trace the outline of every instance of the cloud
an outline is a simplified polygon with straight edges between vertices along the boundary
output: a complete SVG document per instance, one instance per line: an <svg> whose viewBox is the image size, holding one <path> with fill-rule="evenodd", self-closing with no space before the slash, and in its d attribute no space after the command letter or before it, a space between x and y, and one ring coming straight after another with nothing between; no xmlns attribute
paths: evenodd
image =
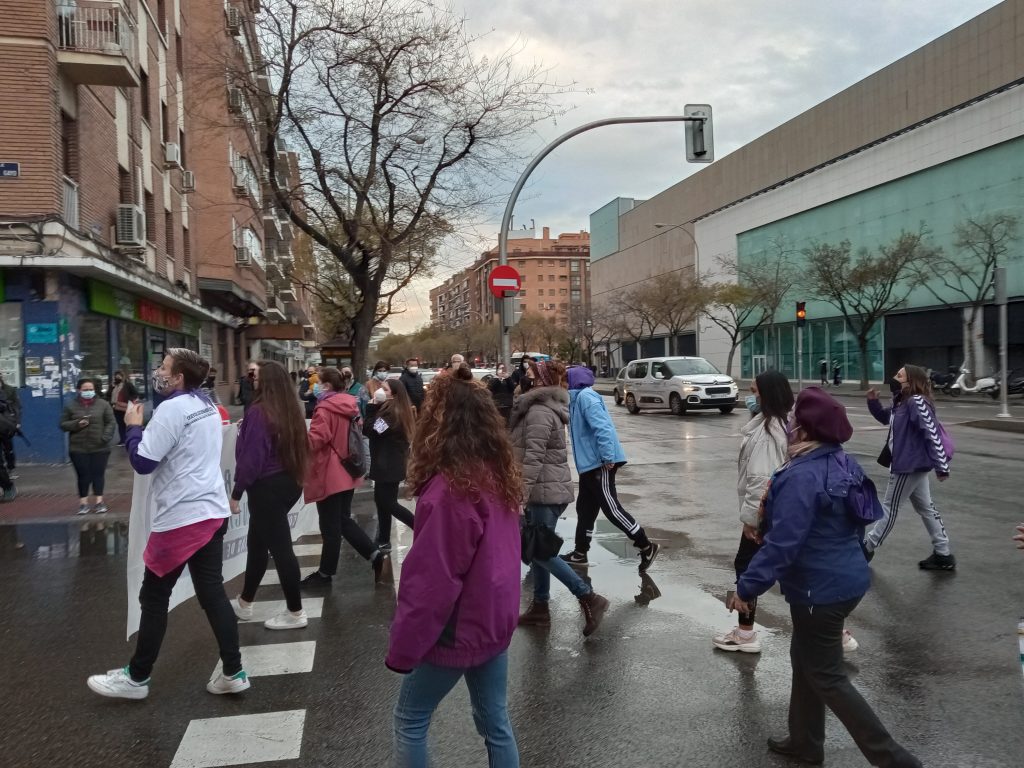
<svg viewBox="0 0 1024 768"><path fill-rule="evenodd" d="M727 154L997 4L991 0L936 0L926 3L898 3L887 0L836 3L813 0L607 0L504 0L455 0L455 11L465 13L469 33L482 35L476 50L491 55L518 44L524 62L543 61L558 82L577 84L561 101L576 108L557 121L542 123L523 148L530 155L573 126L610 116L677 114L687 102L713 105L716 157ZM551 227L553 233L589 229L589 214L616 196L649 198L700 168L685 163L681 127L670 124L602 128L572 140L540 165L516 206L516 220ZM428 289L474 256L471 249L449 254L450 267L416 288L427 315L412 311L392 321L392 327L408 331L429 319ZM502 210L496 206L475 229L491 243L477 243L476 253L494 244Z"/></svg>

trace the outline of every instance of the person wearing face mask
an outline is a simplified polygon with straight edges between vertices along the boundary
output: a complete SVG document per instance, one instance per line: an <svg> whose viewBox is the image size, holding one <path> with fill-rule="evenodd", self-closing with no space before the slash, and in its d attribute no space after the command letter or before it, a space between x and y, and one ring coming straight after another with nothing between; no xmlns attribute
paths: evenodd
<svg viewBox="0 0 1024 768"><path fill-rule="evenodd" d="M512 382L512 378L508 375L506 367L503 363L499 363L496 369L496 374L488 382L488 386L495 404L503 418L508 422L513 407L515 386Z"/></svg>
<svg viewBox="0 0 1024 768"><path fill-rule="evenodd" d="M527 355L523 355L519 364L515 367L510 376L510 381L512 389L515 390L524 378L529 367L529 363L532 362L532 357Z"/></svg>
<svg viewBox="0 0 1024 768"><path fill-rule="evenodd" d="M136 401L138 397L137 391L123 371L119 371L114 374L113 383L108 393L107 399L111 405L117 426L119 440L117 446L123 446L126 434L126 428L124 417L128 404Z"/></svg>
<svg viewBox="0 0 1024 768"><path fill-rule="evenodd" d="M243 407L243 415L247 412L255 397L255 379L257 368L255 362L249 362L247 369L247 373L239 381L237 400Z"/></svg>
<svg viewBox="0 0 1024 768"><path fill-rule="evenodd" d="M216 377L217 373L216 369L211 368L208 375L200 388L201 392L215 405L221 405L216 390Z"/></svg>
<svg viewBox="0 0 1024 768"><path fill-rule="evenodd" d="M930 381L925 369L914 365L906 365L896 373L891 383L893 394L891 408L882 407L877 389L867 391L867 404L873 417L882 424L889 426L888 438L877 463L890 468L889 482L882 504L885 516L868 529L863 545L866 558L870 561L894 526L901 502L907 498L921 518L932 542L933 552L928 558L919 562L920 569L951 571L956 568L956 560L950 549L950 542L940 514L932 501L929 480L933 470L940 483L949 477L951 455L946 444L948 438L937 417L930 393Z"/></svg>
<svg viewBox="0 0 1024 768"><path fill-rule="evenodd" d="M317 403L317 396L320 390L319 376L315 367L310 366L305 373L299 388L299 397L303 401L306 420L312 419L314 410Z"/></svg>
<svg viewBox="0 0 1024 768"><path fill-rule="evenodd" d="M399 378L407 393L413 407L417 413L422 406L425 393L425 389L422 376L419 371L419 360L416 358L411 358L405 361L405 366L402 373Z"/></svg>
<svg viewBox="0 0 1024 768"><path fill-rule="evenodd" d="M226 594L223 579L224 538L231 512L220 462L223 445L223 429L217 407L199 390L209 371L209 363L196 352L185 348L170 348L152 378L153 390L165 398L144 430L141 404L132 404L126 412L128 460L135 472L152 476L151 504L146 505L148 539L143 555L145 569L139 597L141 611L135 651L127 666L89 677L86 684L94 692L105 697L141 700L148 696L151 673L157 660L167 627L167 612L172 591L187 565L199 605L205 613L218 645L221 664L205 687L210 694L237 694L250 688L250 681L242 666L237 619Z"/></svg>
<svg viewBox="0 0 1024 768"><path fill-rule="evenodd" d="M375 363L370 377L366 385L368 397L372 401L376 393L384 384L387 381L390 368L389 362L379 360Z"/></svg>
<svg viewBox="0 0 1024 768"><path fill-rule="evenodd" d="M114 433L116 424L112 407L104 398L98 398L94 382L89 379L79 379L76 397L64 406L60 424L62 430L69 433L69 456L76 472L80 501L77 513L81 515L91 512L105 514L108 510L103 498L105 473L111 450L110 443ZM95 505L89 505L90 487L94 495Z"/></svg>

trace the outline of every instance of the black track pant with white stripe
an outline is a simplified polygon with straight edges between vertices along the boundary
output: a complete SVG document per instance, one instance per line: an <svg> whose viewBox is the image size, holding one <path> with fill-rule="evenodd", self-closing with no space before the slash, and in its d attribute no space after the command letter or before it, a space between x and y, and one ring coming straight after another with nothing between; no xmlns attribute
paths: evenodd
<svg viewBox="0 0 1024 768"><path fill-rule="evenodd" d="M646 549L650 543L644 530L634 518L624 509L617 496L615 486L616 467L609 469L604 466L581 474L579 478L579 493L576 501L577 523L575 542L575 551L582 553L588 552L595 525L599 512L603 512L607 518L629 538L637 548Z"/></svg>

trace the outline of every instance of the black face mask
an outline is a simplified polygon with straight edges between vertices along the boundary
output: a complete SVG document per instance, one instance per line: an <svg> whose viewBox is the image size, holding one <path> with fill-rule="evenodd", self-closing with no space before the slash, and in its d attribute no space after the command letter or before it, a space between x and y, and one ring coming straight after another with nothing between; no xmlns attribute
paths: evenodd
<svg viewBox="0 0 1024 768"><path fill-rule="evenodd" d="M527 377L523 377L520 382L520 386L521 392L525 393L530 390L533 386L533 380Z"/></svg>
<svg viewBox="0 0 1024 768"><path fill-rule="evenodd" d="M902 384L894 378L889 380L890 389L893 395L899 394L902 390Z"/></svg>

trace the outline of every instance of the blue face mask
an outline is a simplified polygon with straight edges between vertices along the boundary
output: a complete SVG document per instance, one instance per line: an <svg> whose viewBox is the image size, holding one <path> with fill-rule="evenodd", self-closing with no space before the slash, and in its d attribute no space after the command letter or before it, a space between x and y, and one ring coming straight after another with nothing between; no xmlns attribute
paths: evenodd
<svg viewBox="0 0 1024 768"><path fill-rule="evenodd" d="M88 401L94 399L95 395L95 391L80 391L80 397L84 400Z"/></svg>
<svg viewBox="0 0 1024 768"><path fill-rule="evenodd" d="M745 399L745 405L752 415L760 413L761 408L756 395L750 394Z"/></svg>
<svg viewBox="0 0 1024 768"><path fill-rule="evenodd" d="M313 388L312 386L312 391L314 395L319 395L321 391L321 388L319 383L314 383Z"/></svg>

